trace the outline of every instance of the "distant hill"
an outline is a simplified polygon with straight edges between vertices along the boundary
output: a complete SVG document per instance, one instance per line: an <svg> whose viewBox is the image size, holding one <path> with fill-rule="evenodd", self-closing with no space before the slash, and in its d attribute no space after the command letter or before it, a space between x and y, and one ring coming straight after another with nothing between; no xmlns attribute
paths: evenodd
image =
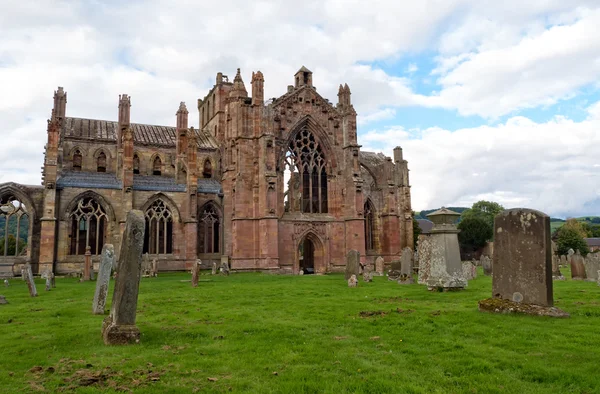
<svg viewBox="0 0 600 394"><path fill-rule="evenodd" d="M595 226L600 225L600 216L587 216L583 217L579 217L575 218L577 221L581 222L586 223L591 226ZM551 218L551 231L553 232L557 230L559 228L563 226L566 221L567 220L555 218Z"/></svg>

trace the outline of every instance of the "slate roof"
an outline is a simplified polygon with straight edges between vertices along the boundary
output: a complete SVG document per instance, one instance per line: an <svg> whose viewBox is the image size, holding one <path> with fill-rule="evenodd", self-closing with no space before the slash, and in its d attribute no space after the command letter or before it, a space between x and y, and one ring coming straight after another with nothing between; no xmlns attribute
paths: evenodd
<svg viewBox="0 0 600 394"><path fill-rule="evenodd" d="M118 122L112 121L69 117L65 117L62 126L62 130L65 136L79 138L108 141L116 141ZM133 134L135 144L174 147L176 144L176 127L131 123ZM217 149L218 145L211 135L195 128L197 138L198 148L213 149Z"/></svg>
<svg viewBox="0 0 600 394"><path fill-rule="evenodd" d="M122 189L122 182L112 173L85 172L77 171L63 171L57 180L57 189L72 188L111 189ZM154 175L139 175L135 174L133 180L133 190L144 191L185 192L187 188L185 184L177 184L174 178ZM200 178L198 181L198 187L197 191L201 193L214 194L222 193L222 188L220 182L214 179L208 179Z"/></svg>
<svg viewBox="0 0 600 394"><path fill-rule="evenodd" d="M600 247L600 238L584 238L589 247Z"/></svg>

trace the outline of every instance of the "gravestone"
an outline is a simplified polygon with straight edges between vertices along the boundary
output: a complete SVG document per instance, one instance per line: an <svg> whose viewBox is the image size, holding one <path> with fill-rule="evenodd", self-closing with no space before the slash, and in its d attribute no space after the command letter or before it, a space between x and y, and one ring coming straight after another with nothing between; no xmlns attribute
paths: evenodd
<svg viewBox="0 0 600 394"><path fill-rule="evenodd" d="M486 255L482 255L480 259L481 267L482 265L484 275L487 276L491 276L493 272L492 260L487 256Z"/></svg>
<svg viewBox="0 0 600 394"><path fill-rule="evenodd" d="M125 226L122 238L118 264L119 274L116 278L110 315L103 321L102 334L106 345L119 344L138 343L140 339L140 329L135 325L138 296L141 277L142 252L144 243L145 227L145 220L143 212L138 210L130 210L127 214Z"/></svg>
<svg viewBox="0 0 600 394"><path fill-rule="evenodd" d="M221 255L221 263L219 271L226 276L228 276L230 273L229 258L227 255L223 255L222 257Z"/></svg>
<svg viewBox="0 0 600 394"><path fill-rule="evenodd" d="M575 253L571 248L568 253L569 255L569 261L571 268L571 274L573 280L582 280L586 279L586 272L584 263L584 259L578 249Z"/></svg>
<svg viewBox="0 0 600 394"><path fill-rule="evenodd" d="M157 259L153 259L150 266L150 277L157 277L158 275L158 263Z"/></svg>
<svg viewBox="0 0 600 394"><path fill-rule="evenodd" d="M52 287L52 279L54 276L54 274L50 271L47 270L42 273L41 278L45 280L45 291L50 291Z"/></svg>
<svg viewBox="0 0 600 394"><path fill-rule="evenodd" d="M142 277L150 277L150 272L151 262L148 253L144 253L143 257L142 266Z"/></svg>
<svg viewBox="0 0 600 394"><path fill-rule="evenodd" d="M473 263L468 261L463 261L462 264L463 277L468 281L468 280L472 280L476 278L476 267Z"/></svg>
<svg viewBox="0 0 600 394"><path fill-rule="evenodd" d="M413 284L414 280L412 275L413 271L413 252L410 248L406 247L402 251L400 261L401 267L400 271L400 275L398 279L398 284Z"/></svg>
<svg viewBox="0 0 600 394"><path fill-rule="evenodd" d="M560 270L560 257L557 255L553 253L552 256L552 274L553 280L565 280L565 278L562 274Z"/></svg>
<svg viewBox="0 0 600 394"><path fill-rule="evenodd" d="M506 210L496 216L494 223L495 250L493 264L494 269L493 280L493 297L508 300L519 303L533 304L543 306L553 306L552 270L550 236L550 218L543 213L535 210L518 208L516 209Z"/></svg>
<svg viewBox="0 0 600 394"><path fill-rule="evenodd" d="M350 250L347 254L346 260L345 275L345 279L348 280L353 275L355 275L355 279L359 275L360 263L360 253L355 250Z"/></svg>
<svg viewBox="0 0 600 394"><path fill-rule="evenodd" d="M426 284L428 279L430 275L431 259L431 242L429 236L424 236L419 239L417 248L419 257L418 280L418 284Z"/></svg>
<svg viewBox="0 0 600 394"><path fill-rule="evenodd" d="M92 264L91 255L91 248L88 244L86 247L84 261L84 269L83 274L82 281L87 281L91 280L92 276L91 272L93 268Z"/></svg>
<svg viewBox="0 0 600 394"><path fill-rule="evenodd" d="M429 290L438 290L447 291L464 289L467 285L467 281L463 278L462 271L462 263L460 257L460 250L457 235L459 231L456 227L455 223L460 216L460 214L443 207L439 210L431 213L427 216L434 224L430 231L431 249L430 268L429 277L426 283Z"/></svg>
<svg viewBox="0 0 600 394"><path fill-rule="evenodd" d="M10 285L8 279L4 279L4 283L5 287L9 287Z"/></svg>
<svg viewBox="0 0 600 394"><path fill-rule="evenodd" d="M402 268L402 264L401 259L393 259L391 262L390 269L388 272L388 280L393 281L398 281L401 275Z"/></svg>
<svg viewBox="0 0 600 394"><path fill-rule="evenodd" d="M567 256L565 255L561 255L560 258L559 267L566 267L567 265Z"/></svg>
<svg viewBox="0 0 600 394"><path fill-rule="evenodd" d="M111 273L112 268L114 264L114 246L111 244L105 244L102 250L101 259L99 268L95 293L92 306L93 314L104 314Z"/></svg>
<svg viewBox="0 0 600 394"><path fill-rule="evenodd" d="M211 274L214 275L216 275L217 271L217 263L215 262L213 262Z"/></svg>
<svg viewBox="0 0 600 394"><path fill-rule="evenodd" d="M32 271L31 265L28 263L24 266L23 273L24 279L27 284L29 292L31 297L36 297L37 295L37 291Z"/></svg>
<svg viewBox="0 0 600 394"><path fill-rule="evenodd" d="M8 302L5 297L6 296L0 295L0 304L8 304Z"/></svg>
<svg viewBox="0 0 600 394"><path fill-rule="evenodd" d="M596 282L598 279L598 270L600 270L600 253L589 253L584 260L584 264L586 275L586 281Z"/></svg>
<svg viewBox="0 0 600 394"><path fill-rule="evenodd" d="M373 264L369 263L367 263L363 271L363 281L366 282L372 282L373 276L373 271L374 269Z"/></svg>
<svg viewBox="0 0 600 394"><path fill-rule="evenodd" d="M375 261L375 271L378 276L383 276L384 274L384 260L382 256L378 256L376 260Z"/></svg>
<svg viewBox="0 0 600 394"><path fill-rule="evenodd" d="M358 282L357 277L355 274L352 274L348 280L348 286L351 287L357 287Z"/></svg>
<svg viewBox="0 0 600 394"><path fill-rule="evenodd" d="M192 287L197 287L198 285L199 276L200 266L200 260L197 260L197 261L193 263L192 272L192 277L191 284L192 282Z"/></svg>

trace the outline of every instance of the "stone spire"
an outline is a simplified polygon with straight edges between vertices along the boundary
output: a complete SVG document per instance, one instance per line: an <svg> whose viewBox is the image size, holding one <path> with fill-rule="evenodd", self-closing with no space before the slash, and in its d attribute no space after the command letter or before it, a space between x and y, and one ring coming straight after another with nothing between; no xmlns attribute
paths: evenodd
<svg viewBox="0 0 600 394"><path fill-rule="evenodd" d="M341 84L340 84L338 92L338 105L343 106L350 106L351 104L350 96L351 94L350 89L347 83L342 86Z"/></svg>
<svg viewBox="0 0 600 394"><path fill-rule="evenodd" d="M130 98L127 94L119 95L119 113L118 120L120 128L128 127L130 124L130 112L131 102Z"/></svg>
<svg viewBox="0 0 600 394"><path fill-rule="evenodd" d="M233 84L233 88L230 92L228 96L233 98L248 97L248 94L241 76L240 68L238 68L234 80Z"/></svg>
<svg viewBox="0 0 600 394"><path fill-rule="evenodd" d="M63 87L58 86L58 90L54 91L54 104L52 112L52 119L61 119L65 117L66 113L67 94L64 92Z"/></svg>
<svg viewBox="0 0 600 394"><path fill-rule="evenodd" d="M255 74L253 71L251 85L252 83L252 105L262 105L264 101L264 77L261 71L257 71Z"/></svg>
<svg viewBox="0 0 600 394"><path fill-rule="evenodd" d="M187 129L188 127L188 115L189 113L186 107L185 102L180 102L180 105L178 111L176 112L177 120L177 129Z"/></svg>

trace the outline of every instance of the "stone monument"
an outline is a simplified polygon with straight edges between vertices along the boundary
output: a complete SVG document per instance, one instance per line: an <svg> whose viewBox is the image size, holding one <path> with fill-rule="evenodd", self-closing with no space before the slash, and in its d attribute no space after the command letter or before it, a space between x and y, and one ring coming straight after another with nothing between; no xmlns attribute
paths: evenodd
<svg viewBox="0 0 600 394"><path fill-rule="evenodd" d="M22 271L24 279L27 284L29 292L31 297L35 297L38 295L32 271L31 265L28 262L24 267L23 271Z"/></svg>
<svg viewBox="0 0 600 394"><path fill-rule="evenodd" d="M586 274L586 281L597 282L598 278L598 270L600 270L600 253L589 253L584 260L584 266Z"/></svg>
<svg viewBox="0 0 600 394"><path fill-rule="evenodd" d="M347 254L346 260L345 275L345 279L348 280L353 275L358 278L360 267L360 253L355 250L350 250Z"/></svg>
<svg viewBox="0 0 600 394"><path fill-rule="evenodd" d="M482 266L484 275L487 276L491 276L493 272L492 260L486 255L482 255L480 258L480 265Z"/></svg>
<svg viewBox="0 0 600 394"><path fill-rule="evenodd" d="M352 274L348 280L348 286L351 287L357 287L358 282L357 278L355 274Z"/></svg>
<svg viewBox="0 0 600 394"><path fill-rule="evenodd" d="M586 280L586 272L584 263L584 259L578 249L575 253L571 248L568 252L568 257L571 268L571 274L573 280Z"/></svg>
<svg viewBox="0 0 600 394"><path fill-rule="evenodd" d="M83 274L82 281L90 281L92 278L92 273L93 267L91 257L91 247L88 245L85 250L84 261L84 269Z"/></svg>
<svg viewBox="0 0 600 394"><path fill-rule="evenodd" d="M199 276L201 260L197 260L197 261L193 263L192 272L192 277L191 284L192 282L192 287L197 287L198 285Z"/></svg>
<svg viewBox="0 0 600 394"><path fill-rule="evenodd" d="M107 295L109 287L111 272L114 262L114 246L111 244L105 244L102 250L101 259L98 274L95 293L92 306L93 314L104 314Z"/></svg>
<svg viewBox="0 0 600 394"><path fill-rule="evenodd" d="M413 251L409 247L405 247L402 251L400 262L401 267L400 270L400 275L397 280L399 284L413 284L414 280L412 275L413 271Z"/></svg>
<svg viewBox="0 0 600 394"><path fill-rule="evenodd" d="M417 249L417 253L419 257L418 280L418 284L427 284L427 280L429 279L431 263L431 241L428 236L424 236L419 238Z"/></svg>
<svg viewBox="0 0 600 394"><path fill-rule="evenodd" d="M383 276L384 274L384 260L382 256L378 256L375 261L375 271L378 277L379 276Z"/></svg>

